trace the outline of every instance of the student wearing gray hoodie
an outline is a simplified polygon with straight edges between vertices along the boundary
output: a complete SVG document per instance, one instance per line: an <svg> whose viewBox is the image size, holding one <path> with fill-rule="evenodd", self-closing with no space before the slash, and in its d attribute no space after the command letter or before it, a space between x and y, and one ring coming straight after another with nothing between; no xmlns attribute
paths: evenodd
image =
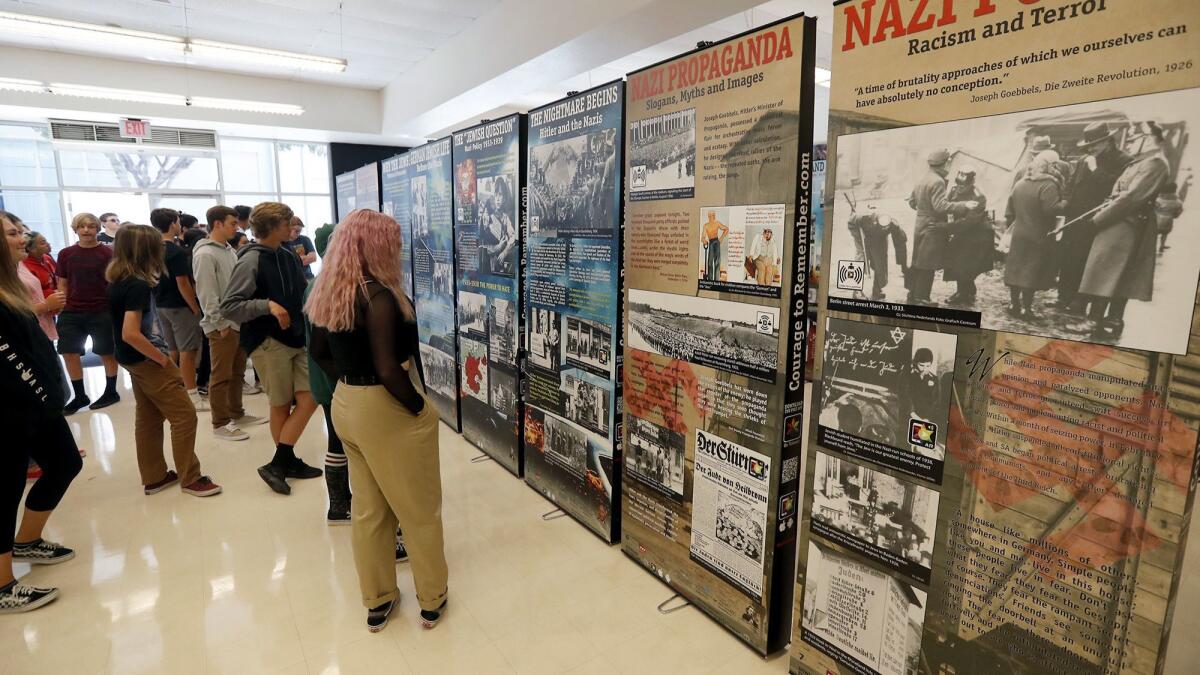
<svg viewBox="0 0 1200 675"><path fill-rule="evenodd" d="M238 257L228 242L238 231L236 211L228 206L214 206L207 211L209 235L194 246L192 265L198 299L203 313L200 324L209 341L211 357L211 374L209 384L209 398L214 436L221 440L240 441L250 437L243 427L265 423L267 418L248 415L243 407L242 398L248 354L239 344L239 324L225 317L221 310L221 301L229 284Z"/></svg>

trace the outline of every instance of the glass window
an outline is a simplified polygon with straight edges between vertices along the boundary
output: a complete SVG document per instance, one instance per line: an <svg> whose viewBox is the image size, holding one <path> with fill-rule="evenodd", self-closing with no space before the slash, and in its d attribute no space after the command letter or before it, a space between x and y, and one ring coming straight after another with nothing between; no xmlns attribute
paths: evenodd
<svg viewBox="0 0 1200 675"><path fill-rule="evenodd" d="M189 195L151 194L150 199L150 208L169 208L195 216L202 224L206 224L206 214L208 209L218 204L220 200L217 195Z"/></svg>
<svg viewBox="0 0 1200 675"><path fill-rule="evenodd" d="M220 143L221 163L224 187L228 191L265 192L276 190L274 142L270 141L222 138Z"/></svg>
<svg viewBox="0 0 1200 675"><path fill-rule="evenodd" d="M223 203L228 206L246 205L252 208L259 203L269 201L279 201L277 194L270 193L258 194L240 194L226 193Z"/></svg>
<svg viewBox="0 0 1200 675"><path fill-rule="evenodd" d="M24 187L57 187L57 180L53 147L49 140L49 133L47 127L35 125L0 124L0 185Z"/></svg>
<svg viewBox="0 0 1200 675"><path fill-rule="evenodd" d="M158 154L149 152L101 151L62 149L59 153L65 186L104 188L131 188L143 190L184 189L219 190L217 160L215 156Z"/></svg>
<svg viewBox="0 0 1200 675"><path fill-rule="evenodd" d="M60 206L60 193L56 191L23 191L5 190L0 192L0 207L17 215L32 230L44 235L55 253L69 243L74 243L74 236L68 239L66 229L62 221L62 212Z"/></svg>
<svg viewBox="0 0 1200 675"><path fill-rule="evenodd" d="M107 212L115 213L120 221L145 224L149 223L150 202L147 194L138 192L113 192L67 191L64 194L69 229L69 220L79 213L90 213L98 217ZM69 239L74 240L74 234L69 232Z"/></svg>
<svg viewBox="0 0 1200 675"><path fill-rule="evenodd" d="M291 207L296 216L300 217L305 225L304 233L312 237L316 229L327 223L333 222L332 217L331 198L326 195L319 196L283 195L281 201Z"/></svg>
<svg viewBox="0 0 1200 675"><path fill-rule="evenodd" d="M278 149L278 161L280 177L280 188L282 192L328 194L330 189L328 145L322 144L279 141L277 145Z"/></svg>

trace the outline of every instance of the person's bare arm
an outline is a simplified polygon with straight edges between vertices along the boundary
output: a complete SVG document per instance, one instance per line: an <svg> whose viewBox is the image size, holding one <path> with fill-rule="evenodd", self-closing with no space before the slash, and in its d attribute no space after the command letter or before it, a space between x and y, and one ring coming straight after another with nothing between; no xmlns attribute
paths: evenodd
<svg viewBox="0 0 1200 675"><path fill-rule="evenodd" d="M167 356L154 346L146 336L141 333L140 327L143 312L134 310L125 311L122 323L121 339L147 358L160 366L165 366L168 361Z"/></svg>
<svg viewBox="0 0 1200 675"><path fill-rule="evenodd" d="M64 297L69 297L69 291L68 282L66 278L60 276L57 280L57 287L58 291L64 295Z"/></svg>
<svg viewBox="0 0 1200 675"><path fill-rule="evenodd" d="M301 260L304 265L308 265L313 263L317 261L317 255L314 251L310 251L301 256Z"/></svg>
<svg viewBox="0 0 1200 675"><path fill-rule="evenodd" d="M194 287L189 277L185 276L177 276L175 279L181 295L194 315L199 316L201 312Z"/></svg>

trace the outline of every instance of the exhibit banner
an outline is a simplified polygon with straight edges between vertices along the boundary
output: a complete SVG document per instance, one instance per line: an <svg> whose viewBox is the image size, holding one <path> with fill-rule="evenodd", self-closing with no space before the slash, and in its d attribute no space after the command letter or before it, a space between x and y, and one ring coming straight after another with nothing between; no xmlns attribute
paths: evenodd
<svg viewBox="0 0 1200 675"><path fill-rule="evenodd" d="M410 198L411 186L409 171L410 156L406 153L384 160L381 164L381 206L382 212L394 218L400 227L402 236L401 253L402 282L407 295L413 299L412 264L412 239Z"/></svg>
<svg viewBox="0 0 1200 675"><path fill-rule="evenodd" d="M823 268L830 271L819 316L790 667L793 674L1154 674L1194 668L1194 663L1167 665L1166 653L1193 504L1200 408L1200 324L1195 313L1200 272L1200 214L1187 199L1200 151L1189 139L1200 120L1200 4L1189 0L952 0L941 2L846 0L836 3Z"/></svg>
<svg viewBox="0 0 1200 675"><path fill-rule="evenodd" d="M337 217L339 222L356 208L357 171L350 171L336 176L335 180Z"/></svg>
<svg viewBox="0 0 1200 675"><path fill-rule="evenodd" d="M356 169L354 173L355 179L355 207L379 211L380 207L380 165L377 161Z"/></svg>
<svg viewBox="0 0 1200 675"><path fill-rule="evenodd" d="M457 329L461 384L462 432L466 438L515 475L522 475L519 348L523 313L521 309L521 232L525 118L520 115L513 115L453 133L455 243L459 317Z"/></svg>
<svg viewBox="0 0 1200 675"><path fill-rule="evenodd" d="M455 275L454 266L453 180L451 161L451 137L446 137L409 150L404 156L408 160L409 224L412 234L412 279L420 345L420 352L427 391L438 409L442 420L456 431L460 431L459 386L459 371L457 355Z"/></svg>
<svg viewBox="0 0 1200 675"><path fill-rule="evenodd" d="M797 520L799 459L805 367L807 284L811 194L815 21L799 14L629 74L626 104L628 127L625 239L626 316L624 345L625 477L621 502L623 551L764 655L785 647L789 635Z"/></svg>
<svg viewBox="0 0 1200 675"><path fill-rule="evenodd" d="M525 303L524 458L526 483L610 543L619 537L620 391L618 329L621 313L621 221L624 83L618 80L530 111L528 118L524 299Z"/></svg>

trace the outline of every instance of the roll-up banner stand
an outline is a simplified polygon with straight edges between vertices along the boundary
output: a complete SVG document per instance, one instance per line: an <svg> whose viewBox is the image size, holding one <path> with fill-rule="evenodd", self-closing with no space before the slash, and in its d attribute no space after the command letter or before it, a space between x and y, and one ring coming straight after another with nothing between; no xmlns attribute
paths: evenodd
<svg viewBox="0 0 1200 675"><path fill-rule="evenodd" d="M409 172L409 157L407 153L381 161L381 206L382 212L394 218L400 227L402 237L401 254L402 280L405 292L410 298L414 297L412 277L412 230L411 226L412 214L410 205L411 191L411 182Z"/></svg>
<svg viewBox="0 0 1200 675"><path fill-rule="evenodd" d="M521 305L522 216L525 163L525 117L513 115L453 133L454 211L458 309L457 331L461 385L462 435L515 475L522 476L519 346L523 316Z"/></svg>
<svg viewBox="0 0 1200 675"><path fill-rule="evenodd" d="M804 674L1021 673L1091 674L1193 672L1195 663L1165 664L1193 499L1200 406L1200 328L1195 313L1200 256L1200 211L1187 194L1200 156L1189 135L1200 123L1200 3L1190 0L965 0L940 2L849 0L834 6L828 202L812 403L791 671ZM1175 638L1194 638L1194 624L1183 619Z"/></svg>
<svg viewBox="0 0 1200 675"><path fill-rule="evenodd" d="M815 20L797 15L629 74L626 104L628 122L625 241L626 308L624 485L622 499L624 552L763 655L783 649L789 639L803 395L814 80Z"/></svg>
<svg viewBox="0 0 1200 675"><path fill-rule="evenodd" d="M618 328L621 315L621 203L622 191L624 82L611 82L529 112L525 268L526 325L523 393L525 402L524 439L525 477L528 484L607 541L615 543L620 531L620 394Z"/></svg>
<svg viewBox="0 0 1200 675"><path fill-rule="evenodd" d="M356 208L356 196L357 180L356 171L350 171L336 176L335 181L337 218L339 222L343 219L352 211Z"/></svg>
<svg viewBox="0 0 1200 675"><path fill-rule="evenodd" d="M455 292L451 138L446 137L409 150L406 154L409 195L409 224L412 234L412 279L422 367L427 391L438 409L441 419L455 431L460 431L459 387L455 322Z"/></svg>

